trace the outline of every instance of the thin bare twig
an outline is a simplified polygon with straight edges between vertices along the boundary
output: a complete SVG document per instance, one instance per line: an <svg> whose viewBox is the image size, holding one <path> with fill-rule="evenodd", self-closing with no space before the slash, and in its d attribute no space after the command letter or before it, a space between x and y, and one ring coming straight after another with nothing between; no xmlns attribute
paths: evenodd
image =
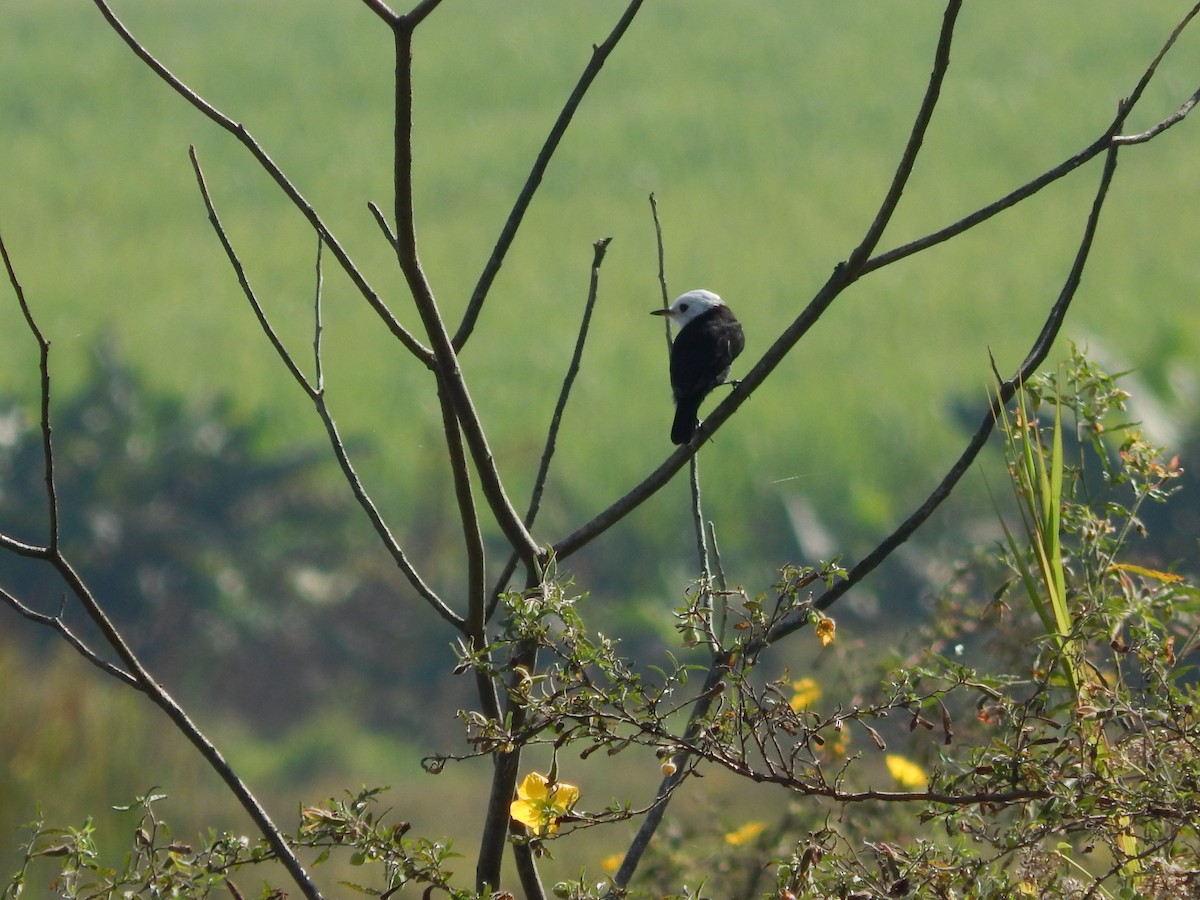
<svg viewBox="0 0 1200 900"><path fill-rule="evenodd" d="M708 603L712 601L710 564L701 501L701 488L697 454L689 458L690 511L695 534L701 589L707 598L704 602ZM659 281L663 308L668 308L670 303L668 284L665 273L665 248L662 226L656 196L651 192L649 199L655 231ZM668 365L670 361L673 344L669 320L664 317L664 328ZM712 631L712 618L710 614L706 622L710 647L714 653L720 648Z"/></svg>
<svg viewBox="0 0 1200 900"><path fill-rule="evenodd" d="M3 239L0 234L0 252L8 277L28 328L38 346L40 382L40 425L43 447L43 478L46 488L48 523L48 536L47 551L57 552L59 537L59 516L57 490L54 476L52 431L50 415L50 378L49 359L50 343L43 334L34 318Z"/></svg>
<svg viewBox="0 0 1200 900"><path fill-rule="evenodd" d="M606 39L600 44L593 47L592 57L550 131L519 194L474 290L453 341L455 351L461 351L470 337L493 282L501 267L553 156L575 113L598 74L634 19L644 0L632 0Z"/></svg>
<svg viewBox="0 0 1200 900"><path fill-rule="evenodd" d="M69 628L61 614L53 615L41 613L26 605L4 588L0 588L0 598L19 614L32 622L52 628L85 659L105 673L131 687L140 691L141 686L137 679L126 671L106 660L93 650Z"/></svg>
<svg viewBox="0 0 1200 900"><path fill-rule="evenodd" d="M1030 351L1014 375L998 387L996 398L992 399L980 425L960 456L927 499L891 534L847 573L847 577L832 587L813 602L813 607L819 610L827 609L854 586L860 582L921 526L950 494L988 439L1003 406L1043 362L1060 330L1068 308L1077 291L1094 238L1096 229L1117 163L1117 149L1114 145L1109 151L1076 257L1063 287ZM773 642L806 625L809 617L806 612L783 621L747 652Z"/></svg>
<svg viewBox="0 0 1200 900"><path fill-rule="evenodd" d="M432 364L432 353L402 326L371 286L314 208L243 125L234 121L204 99L173 73L140 42L116 15L105 0L93 0L100 13L136 56L165 83L205 116L230 134L249 150L260 165L322 237L338 262L362 295L390 331L410 352L427 366Z"/></svg>
<svg viewBox="0 0 1200 900"><path fill-rule="evenodd" d="M314 301L314 337L313 341L315 390L319 393L323 393L324 385L322 343L323 328L322 313L322 294L323 284L322 253L324 241L318 232L315 265L315 275L316 281Z"/></svg>
<svg viewBox="0 0 1200 900"><path fill-rule="evenodd" d="M321 894L283 835L259 801L228 763L226 759L168 692L150 674L61 550L58 517L56 512L51 519L51 532L47 546L39 548L6 538L0 541L6 549L46 562L56 571L125 668L102 664L99 657L81 642L71 640L60 620L53 616L47 624L59 631L83 657L125 683L132 679L134 685L165 713L223 781L255 824L299 889L310 900L321 900ZM49 413L50 396L49 343L44 337L20 288L1 237L0 250L30 331L37 339L41 352L41 394L44 463L49 501L54 506L54 460Z"/></svg>
<svg viewBox="0 0 1200 900"><path fill-rule="evenodd" d="M247 273L221 222L193 146L189 152L197 182L210 222L262 330L293 379L313 403L324 425L336 458L353 494L398 567L421 597L444 619L461 630L464 619L449 608L419 574L399 544L363 485L353 465L326 403L324 389L312 384L274 329L249 281Z"/></svg>
<svg viewBox="0 0 1200 900"><path fill-rule="evenodd" d="M409 28L414 28L439 6L442 0L422 0L408 13L404 17ZM376 0L369 0L369 2L376 2Z"/></svg>
<svg viewBox="0 0 1200 900"><path fill-rule="evenodd" d="M556 445L557 437L572 387L580 369L583 353L598 292L600 268L612 237L599 240L593 244L593 257L588 292L573 355L564 378L552 417L538 471L524 521L527 528L532 528L540 507L541 499ZM500 596L506 588L519 560L514 552L496 581L486 618L491 618Z"/></svg>
<svg viewBox="0 0 1200 900"><path fill-rule="evenodd" d="M383 0L361 0L365 5L379 16L384 21L390 24L394 23L398 16Z"/></svg>
<svg viewBox="0 0 1200 900"><path fill-rule="evenodd" d="M925 134L933 115L950 61L950 51L957 17L961 9L962 0L949 0L943 16L943 22L925 95L919 108L907 143L888 190L878 212L859 245L851 254L845 266L856 274L873 251L895 212L922 146Z"/></svg>

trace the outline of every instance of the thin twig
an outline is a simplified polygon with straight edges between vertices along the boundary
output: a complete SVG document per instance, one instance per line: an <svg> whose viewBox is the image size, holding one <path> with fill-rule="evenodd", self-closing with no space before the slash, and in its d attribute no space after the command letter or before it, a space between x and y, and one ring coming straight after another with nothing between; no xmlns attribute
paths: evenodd
<svg viewBox="0 0 1200 900"><path fill-rule="evenodd" d="M660 286L662 305L664 309L669 307L669 293L668 286L665 276L665 247L662 228L655 193L650 193L649 198L655 230L656 238L658 273L658 278ZM671 341L669 323L664 321L669 351Z"/></svg>
<svg viewBox="0 0 1200 900"><path fill-rule="evenodd" d="M813 609L825 610L869 574L924 523L949 495L971 465L991 434L1001 410L1025 381L1035 373L1048 354L1060 330L1068 308L1077 291L1094 238L1096 229L1117 163L1117 146L1109 150L1101 178L1075 259L1065 283L1042 328L1026 357L1014 375L998 387L997 397L992 399L982 421L963 452L927 499L891 534L847 573L847 577L832 587L813 602ZM784 621L774 628L759 642L746 649L748 653L774 642L807 624L809 617L807 611Z"/></svg>
<svg viewBox="0 0 1200 900"><path fill-rule="evenodd" d="M1146 142L1184 119L1196 106L1200 99L1200 90L1196 91L1180 107L1177 111L1150 128L1140 133L1129 135L1117 135L1112 138L1112 143L1118 145L1129 145Z"/></svg>
<svg viewBox="0 0 1200 900"><path fill-rule="evenodd" d="M582 356L598 291L600 268L612 237L597 240L593 245L593 257L588 292L573 355L564 378L552 417L525 519L526 528L532 528L538 512L562 420L572 387L581 367ZM517 554L513 552L496 582L487 614L490 619L501 595L506 588L519 560Z"/></svg>
<svg viewBox="0 0 1200 900"><path fill-rule="evenodd" d="M509 250L553 156L574 115L592 84L640 9L643 0L632 0L606 39L600 44L594 46L592 56L556 120L535 160L532 168L505 223L469 301L462 320L453 340L455 351L461 351L472 333L487 296Z"/></svg>
<svg viewBox="0 0 1200 900"><path fill-rule="evenodd" d="M314 301L314 338L313 342L315 389L319 394L324 392L324 382L322 354L322 336L323 332L322 311L322 290L323 286L322 253L324 241L318 232L315 266L315 275L316 281Z"/></svg>
<svg viewBox="0 0 1200 900"><path fill-rule="evenodd" d="M394 23L397 18L397 14L381 0L361 0L365 5L379 16L384 21L390 24Z"/></svg>
<svg viewBox="0 0 1200 900"><path fill-rule="evenodd" d="M61 615L50 615L38 612L25 604L5 589L0 587L0 598L23 617L38 624L52 628L86 660L108 675L141 692L142 686L135 677L119 667L106 660L93 650L69 628Z"/></svg>
<svg viewBox="0 0 1200 900"><path fill-rule="evenodd" d="M46 488L48 523L48 540L46 550L56 552L59 545L59 515L56 482L54 475L54 462L50 408L51 389L49 361L50 343L45 337L33 316L2 236L0 234L0 251L8 277L29 330L38 345L40 384L40 425L43 448L43 478Z"/></svg>
<svg viewBox="0 0 1200 900"><path fill-rule="evenodd" d="M210 222L262 330L293 379L313 403L324 425L336 458L353 494L398 567L421 597L444 619L461 630L464 620L446 605L421 577L397 541L363 485L352 463L327 405L323 387L314 386L303 372L274 329L249 281L247 273L220 220L193 146L189 152L198 185Z"/></svg>
<svg viewBox="0 0 1200 900"><path fill-rule="evenodd" d="M115 14L106 0L93 0L100 13L136 56L165 83L205 116L230 134L249 150L260 165L325 241L339 263L364 298L391 332L410 352L427 366L432 364L432 353L402 326L368 282L314 208L243 125L232 120L194 91L163 64L141 43Z"/></svg>
<svg viewBox="0 0 1200 900"><path fill-rule="evenodd" d="M132 678L138 689L166 714L228 787L255 824L299 889L310 900L321 900L321 894L283 835L262 805L216 747L196 725L169 693L159 684L145 667L61 550L58 531L58 519L56 513L52 518L50 539L47 548L36 548L8 539L0 541L5 548L27 555L43 560L57 572L109 646L123 663L124 668L100 666L109 674L127 683ZM48 494L54 490L54 459L50 439L49 402L50 378L48 357L50 344L44 338L18 285L11 262L0 238L0 249L30 330L37 338L41 352L41 377L44 454ZM81 643L71 641L73 647L93 664L98 664L98 657ZM63 634L61 623L56 628Z"/></svg>
<svg viewBox="0 0 1200 900"><path fill-rule="evenodd" d="M441 0L421 0L404 18L409 28L414 28L431 13L432 13L441 2Z"/></svg>
<svg viewBox="0 0 1200 900"><path fill-rule="evenodd" d="M950 61L950 51L956 22L963 0L949 0L943 16L943 22L926 91L914 121L910 136L891 183L878 212L859 245L851 254L846 264L852 272L857 272L873 251L895 212L922 146L925 134L934 112Z"/></svg>

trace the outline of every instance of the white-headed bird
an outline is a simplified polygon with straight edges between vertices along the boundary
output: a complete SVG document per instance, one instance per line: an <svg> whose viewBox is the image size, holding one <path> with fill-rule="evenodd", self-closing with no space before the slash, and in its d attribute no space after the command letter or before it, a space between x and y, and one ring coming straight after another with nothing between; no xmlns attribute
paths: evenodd
<svg viewBox="0 0 1200 900"><path fill-rule="evenodd" d="M744 348L744 336L742 327L733 313L718 295L706 290L692 290L676 298L669 308L654 310L652 314L666 316L679 329L671 348L670 377L676 408L671 434L671 441L676 445L688 443L696 432L699 407L706 396L726 379L732 363Z"/></svg>

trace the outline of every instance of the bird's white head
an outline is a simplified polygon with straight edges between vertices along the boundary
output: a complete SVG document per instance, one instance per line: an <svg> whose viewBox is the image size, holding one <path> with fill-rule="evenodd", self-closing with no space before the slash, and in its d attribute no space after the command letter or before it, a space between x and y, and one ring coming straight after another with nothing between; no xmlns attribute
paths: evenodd
<svg viewBox="0 0 1200 900"><path fill-rule="evenodd" d="M669 308L654 310L652 314L667 316L676 327L681 328L699 316L716 307L725 305L721 298L715 293L701 289L686 292L675 299Z"/></svg>

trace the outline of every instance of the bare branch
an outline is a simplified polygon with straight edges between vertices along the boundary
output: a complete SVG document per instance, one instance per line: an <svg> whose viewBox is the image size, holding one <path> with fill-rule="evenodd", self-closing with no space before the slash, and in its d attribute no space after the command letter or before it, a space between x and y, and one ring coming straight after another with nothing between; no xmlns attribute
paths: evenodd
<svg viewBox="0 0 1200 900"><path fill-rule="evenodd" d="M442 0L421 0L404 18L409 28L414 28L439 6ZM366 0L366 2L378 2L378 0Z"/></svg>
<svg viewBox="0 0 1200 900"><path fill-rule="evenodd" d="M848 572L847 576L813 602L813 607L819 610L827 609L854 586L860 582L918 529L948 496L971 465L991 434L1003 406L1027 379L1033 375L1049 353L1078 288L1117 162L1117 148L1113 146L1109 151L1076 257L1063 287L1030 351L1014 375L998 387L998 396L991 401L980 425L963 452L927 499L890 535ZM807 624L808 616L806 611L781 623L748 652L774 642Z"/></svg>
<svg viewBox="0 0 1200 900"><path fill-rule="evenodd" d="M41 622L55 628L86 659L106 672L145 693L176 725L225 783L257 826L303 894L311 900L320 900L321 894L266 811L218 750L191 720L170 694L150 675L97 600L60 550L57 510L52 513L50 544L40 549L0 534L0 546L20 555L40 559L50 564L64 581L109 645L125 666L123 670L106 662L75 637L57 617ZM18 282L6 249L0 237L0 251L28 325L39 342L42 395L42 423L48 500L53 510L56 506L49 412L49 343L38 328ZM28 617L38 622L41 615L29 609L4 592L3 598Z"/></svg>
<svg viewBox="0 0 1200 900"><path fill-rule="evenodd" d="M313 341L315 390L319 393L324 392L324 383L321 340L323 333L322 310L322 293L323 285L322 252L324 244L322 237L318 233L315 266L315 274L316 282L314 294L314 337Z"/></svg>
<svg viewBox="0 0 1200 900"><path fill-rule="evenodd" d="M382 0L361 0L364 4L384 21L390 25L394 23L398 17L396 13Z"/></svg>
<svg viewBox="0 0 1200 900"><path fill-rule="evenodd" d="M0 587L0 598L22 616L32 622L52 628L86 660L107 674L122 682L127 686L141 691L142 687L136 678L117 666L109 662L94 651L71 630L60 614L52 615L41 613L29 607L5 589Z"/></svg>
<svg viewBox="0 0 1200 900"><path fill-rule="evenodd" d="M1182 104L1178 110L1149 129L1140 133L1129 135L1117 135L1112 138L1112 143L1116 145L1128 145L1146 142L1184 119L1200 101L1200 90L1198 90Z"/></svg>
<svg viewBox="0 0 1200 900"><path fill-rule="evenodd" d="M356 499L399 568L420 596L443 618L461 630L464 620L447 606L420 576L398 543L362 484L354 468L326 403L324 390L313 385L303 372L272 326L250 283L244 268L222 224L210 194L194 148L190 148L190 155L200 191L212 226L235 272L239 283L264 333L293 378L313 403L324 425L337 461Z"/></svg>
<svg viewBox="0 0 1200 900"><path fill-rule="evenodd" d="M324 240L343 269L388 329L409 351L427 366L433 361L430 351L402 326L371 286L313 207L251 135L245 126L232 120L191 89L141 44L115 14L105 0L92 0L102 15L132 51L165 83L205 116L235 137L254 157Z"/></svg>
<svg viewBox="0 0 1200 900"><path fill-rule="evenodd" d="M499 473L433 292L421 266L417 250L412 198L412 27L401 19L394 28L396 61L395 106L395 154L394 177L397 258L432 346L432 364L451 401L491 511L510 545L531 572L536 572L543 564L545 553L536 543L508 497Z"/></svg>
<svg viewBox="0 0 1200 900"><path fill-rule="evenodd" d="M875 218L858 247L852 252L846 264L851 271L857 273L861 266L869 257L881 237L898 205L923 143L924 136L932 117L950 61L950 52L956 20L963 0L950 0L946 8L934 58L933 68L922 103L915 118L910 136L888 191Z"/></svg>
<svg viewBox="0 0 1200 900"><path fill-rule="evenodd" d="M59 543L59 516L57 491L54 473L54 461L51 423L50 418L50 377L49 360L50 342L46 339L38 326L27 301L4 242L0 234L0 251L10 283L15 293L27 326L38 346L39 354L40 389L40 424L43 448L43 478L46 488L48 523L48 542L46 550L56 553Z"/></svg>
<svg viewBox="0 0 1200 900"><path fill-rule="evenodd" d="M1090 145L1029 182L990 204L935 232L871 258L861 265L860 277L952 238L980 224L994 216L1016 205L1104 152L1112 142L1111 129L1094 141Z"/></svg>
<svg viewBox="0 0 1200 900"><path fill-rule="evenodd" d="M461 351L470 337L493 282L500 269L552 158L575 113L604 64L623 36L642 5L643 0L632 0L606 39L600 44L594 46L592 57L552 127L534 163L531 171L502 230L471 297L453 342L456 351Z"/></svg>
<svg viewBox="0 0 1200 900"><path fill-rule="evenodd" d="M439 380L437 390L447 447L467 559L467 598L468 612L464 627L472 640L472 652L480 652L486 644L485 628L486 580L484 541L471 486L470 473L458 421L454 413L453 404L443 383ZM484 676L482 680L490 686L490 681ZM489 689L484 694L495 693Z"/></svg>
<svg viewBox="0 0 1200 900"><path fill-rule="evenodd" d="M1121 115L1122 119L1138 102L1155 74L1159 64L1176 42L1182 32L1196 15L1200 12L1200 3L1196 3L1183 17L1164 43L1144 72L1138 83L1127 99L1121 103Z"/></svg>
<svg viewBox="0 0 1200 900"><path fill-rule="evenodd" d="M564 378L551 420L542 456L524 521L527 528L531 528L539 511L542 494L556 446L557 437L571 390L581 366L582 356L598 291L599 274L611 237L596 241L593 245L593 258L588 293L573 355ZM519 557L514 553L510 558L496 583L486 617L490 619L501 594L505 589L515 569Z"/></svg>

